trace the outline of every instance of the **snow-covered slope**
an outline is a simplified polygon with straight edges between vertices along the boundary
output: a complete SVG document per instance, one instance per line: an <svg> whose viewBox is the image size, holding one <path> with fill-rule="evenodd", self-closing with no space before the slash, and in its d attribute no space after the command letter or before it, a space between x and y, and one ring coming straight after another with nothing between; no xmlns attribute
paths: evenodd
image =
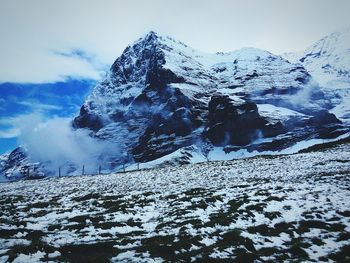
<svg viewBox="0 0 350 263"><path fill-rule="evenodd" d="M49 171L45 170L45 169L41 163L35 162L28 157L27 150L22 147L18 147L10 153L6 154L0 155L0 182L5 182L11 180L17 180L25 177L29 179L32 178L36 178L43 177L47 176Z"/></svg>
<svg viewBox="0 0 350 263"><path fill-rule="evenodd" d="M301 52L284 54L286 58L293 62L298 62L302 64L315 79L318 82L323 86L334 86L334 88L339 88L344 87L342 84L347 84L345 87L348 88L348 83L350 82L350 29L342 32L335 32L323 38Z"/></svg>
<svg viewBox="0 0 350 263"><path fill-rule="evenodd" d="M176 156L175 160L192 160L186 157L194 153L206 158L211 151L219 147L225 153L240 150L259 153L266 151L278 151L288 148L301 141L315 139L333 139L347 132L336 117L327 111L332 107L331 102L302 65L294 64L283 58L266 51L253 48L244 48L233 52L209 54L197 51L176 40L150 32L126 48L113 64L105 79L96 86L81 108L79 115L73 121L72 126L76 129L88 129L91 136L118 145L115 151L102 153L109 156L115 168L125 163L150 162L165 156Z"/></svg>
<svg viewBox="0 0 350 263"><path fill-rule="evenodd" d="M350 121L350 27L348 30L333 33L323 38L301 52L284 54L284 57L292 62L302 64L315 80L320 84L322 89L332 101L335 107L331 111L344 121Z"/></svg>
<svg viewBox="0 0 350 263"><path fill-rule="evenodd" d="M345 144L325 151L272 157L258 157L241 160L213 162L191 165L174 166L162 168L96 176L82 176L0 184L1 199L0 228L0 262L193 262L349 262L350 206L350 179L349 174L350 144Z"/></svg>

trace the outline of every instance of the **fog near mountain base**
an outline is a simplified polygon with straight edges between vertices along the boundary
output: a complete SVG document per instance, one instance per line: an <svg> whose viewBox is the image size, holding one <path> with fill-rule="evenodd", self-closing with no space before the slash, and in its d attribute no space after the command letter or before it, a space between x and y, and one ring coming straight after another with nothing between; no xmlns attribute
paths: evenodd
<svg viewBox="0 0 350 263"><path fill-rule="evenodd" d="M309 85L305 85L305 87L304 87L296 93L290 96L289 101L291 103L295 106L298 107L303 105L309 103L313 92L317 89L318 89L318 86L315 84L317 83L310 83Z"/></svg>
<svg viewBox="0 0 350 263"><path fill-rule="evenodd" d="M306 85L300 90L296 93L290 96L289 101L293 106L296 110L307 105L313 104L315 107L315 101L313 100L313 96L319 93L323 94L318 83L314 80L310 79L307 85ZM324 104L328 102L326 100L322 102L324 103ZM316 103L316 105L321 106L321 105L320 105ZM322 107L325 107L325 105L322 105Z"/></svg>
<svg viewBox="0 0 350 263"><path fill-rule="evenodd" d="M85 169L85 173L97 173L100 165L104 169L109 169L110 161L106 156L118 156L120 152L117 145L94 138L89 135L89 130L83 129L73 130L71 126L71 118L62 118L56 117L45 121L42 115L38 114L33 114L27 117L25 121L21 124L21 134L18 141L27 148L28 155L32 162L36 162L45 163L45 169L54 174L58 174L58 169L61 168L62 175L69 173L80 173L84 164Z"/></svg>

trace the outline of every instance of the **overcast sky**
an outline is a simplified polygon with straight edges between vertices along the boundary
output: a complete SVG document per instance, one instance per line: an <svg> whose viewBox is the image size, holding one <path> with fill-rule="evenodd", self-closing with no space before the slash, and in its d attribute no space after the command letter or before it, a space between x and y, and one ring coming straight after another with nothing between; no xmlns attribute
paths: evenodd
<svg viewBox="0 0 350 263"><path fill-rule="evenodd" d="M171 36L197 49L208 52L229 51L248 46L262 48L277 54L288 51L297 51L303 49L330 32L342 30L350 26L349 12L350 8L350 0L245 0L241 1L227 0L144 0L110 1L104 0L94 1L62 0L58 1L42 0L0 0L0 83L5 81L40 83L61 80L68 76L98 79L104 65L110 65L128 44L150 30ZM81 50L87 53L73 52L75 50Z"/></svg>

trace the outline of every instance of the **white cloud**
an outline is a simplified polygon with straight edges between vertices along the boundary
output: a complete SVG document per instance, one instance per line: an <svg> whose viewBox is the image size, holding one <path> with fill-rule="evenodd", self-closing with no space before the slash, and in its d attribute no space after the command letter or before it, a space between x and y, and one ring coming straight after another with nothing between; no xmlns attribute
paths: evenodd
<svg viewBox="0 0 350 263"><path fill-rule="evenodd" d="M56 118L51 116L47 113L51 110L58 110L62 108L56 105L44 104L40 103L37 101L28 101L18 102L18 104L23 105L29 107L28 112L15 115L14 116L4 117L0 119L0 138L15 138L22 135L23 131L25 131L31 128L37 124L47 121L51 118Z"/></svg>
<svg viewBox="0 0 350 263"><path fill-rule="evenodd" d="M18 139L19 143L27 148L28 154L32 161L37 162L46 162L45 167L53 172L57 172L59 166L65 174L73 164L77 168L81 168L84 164L87 172L96 172L99 165L108 166L109 156L118 156L120 153L117 145L106 141L102 141L89 136L89 131L85 129L73 130L71 124L71 119L55 117L47 120L40 114L32 114L29 116L22 116L23 122L20 127L21 132Z"/></svg>
<svg viewBox="0 0 350 263"><path fill-rule="evenodd" d="M11 138L15 138L19 136L20 134L20 130L18 128L14 128L12 127L8 129L0 130L0 138L7 139Z"/></svg>
<svg viewBox="0 0 350 263"><path fill-rule="evenodd" d="M197 49L210 52L234 50L246 46L253 46L269 50L276 53L300 50L327 34L342 27L349 26L350 1L346 0L331 1L327 0L297 0L291 1L269 0L246 0L242 1L226 0L213 1L209 0L134 0L130 1L112 0L91 1L75 0L48 1L44 0L2 0L0 5L0 81L39 82L63 80L65 76L73 76L95 78L99 77L99 67L86 60L76 57L63 56L51 51L65 52L77 48L96 55L97 60L109 66L128 44L151 29L174 37Z"/></svg>
<svg viewBox="0 0 350 263"><path fill-rule="evenodd" d="M0 82L44 83L49 82L64 81L67 77L72 76L79 78L99 79L101 75L100 71L88 62L82 59L75 57L62 56L44 49L40 50L36 48L28 47L24 48L16 45L11 47L10 51L3 54L1 54L1 58Z"/></svg>
<svg viewBox="0 0 350 263"><path fill-rule="evenodd" d="M4 139L17 137L18 144L24 146L27 150L29 158L34 162L45 162L45 168L53 173L57 173L59 166L63 174L72 172L71 168L80 169L84 164L86 173L94 173L98 170L99 164L105 168L109 168L111 155L114 161L120 154L119 146L114 143L100 140L89 136L89 130L85 129L74 130L71 125L71 118L64 118L53 116L46 116L44 111L38 111L0 119L0 126L9 126L9 128L0 130L0 138Z"/></svg>
<svg viewBox="0 0 350 263"><path fill-rule="evenodd" d="M4 109L4 105L6 101L4 100L6 99L0 98L0 110L3 110Z"/></svg>
<svg viewBox="0 0 350 263"><path fill-rule="evenodd" d="M39 112L53 110L57 110L61 109L61 107L56 105L46 104L41 103L35 100L29 100L25 101L17 102L17 104L29 107L30 108L32 112Z"/></svg>
<svg viewBox="0 0 350 263"><path fill-rule="evenodd" d="M36 112L32 112L30 113L20 114L18 115L0 119L0 126L4 126L3 127L0 131L0 138L13 138L17 137L21 135L23 130L27 130L37 123L41 123L44 119L44 115L42 113Z"/></svg>

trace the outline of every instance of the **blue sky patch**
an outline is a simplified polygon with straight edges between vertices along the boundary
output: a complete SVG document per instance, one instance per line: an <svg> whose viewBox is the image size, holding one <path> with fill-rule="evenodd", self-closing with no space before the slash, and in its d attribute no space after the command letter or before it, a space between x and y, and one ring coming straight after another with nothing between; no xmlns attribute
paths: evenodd
<svg viewBox="0 0 350 263"><path fill-rule="evenodd" d="M63 82L35 84L11 83L0 83L0 154L14 149L17 145L17 138L16 134L18 131L16 125L16 118L32 113L39 112L47 118L54 117L72 117L77 114L86 97L97 82L93 80L84 80L68 79Z"/></svg>

